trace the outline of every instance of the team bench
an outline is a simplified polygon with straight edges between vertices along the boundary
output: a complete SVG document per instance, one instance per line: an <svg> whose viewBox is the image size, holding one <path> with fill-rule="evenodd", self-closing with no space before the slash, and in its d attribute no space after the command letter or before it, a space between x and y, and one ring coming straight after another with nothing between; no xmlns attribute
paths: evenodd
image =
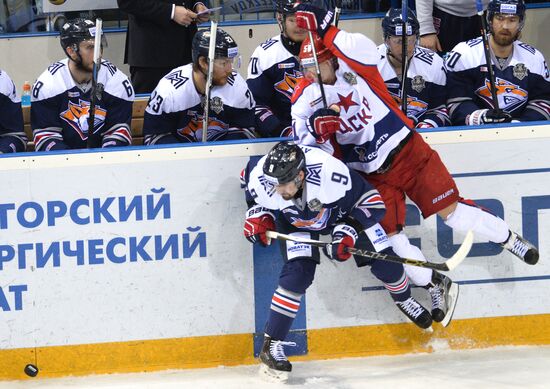
<svg viewBox="0 0 550 389"><path fill-rule="evenodd" d="M148 97L140 97L135 100L133 104L133 108L131 126L133 142L131 143L134 145L143 145L143 132L142 134L144 112L148 101ZM25 131L29 140L27 147L27 151L34 151L33 135L30 123L30 107L26 106L28 107L23 107L23 111L24 125Z"/></svg>

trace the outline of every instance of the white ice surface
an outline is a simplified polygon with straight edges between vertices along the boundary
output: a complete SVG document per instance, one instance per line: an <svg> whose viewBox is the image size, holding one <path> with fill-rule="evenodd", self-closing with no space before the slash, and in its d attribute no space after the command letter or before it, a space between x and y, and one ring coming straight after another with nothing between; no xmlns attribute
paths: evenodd
<svg viewBox="0 0 550 389"><path fill-rule="evenodd" d="M102 375L56 379L35 379L23 381L0 381L0 389L64 388L117 389L166 389L170 388L214 389L237 389L252 388L256 389L295 388L330 389L397 388L418 389L441 388L447 389L458 388L550 388L550 347L500 347L491 349L458 351L441 350L428 354L411 354L407 355L300 362L294 362L292 376L286 384L267 382L258 375L258 366L223 367L192 370L177 370L149 373Z"/></svg>

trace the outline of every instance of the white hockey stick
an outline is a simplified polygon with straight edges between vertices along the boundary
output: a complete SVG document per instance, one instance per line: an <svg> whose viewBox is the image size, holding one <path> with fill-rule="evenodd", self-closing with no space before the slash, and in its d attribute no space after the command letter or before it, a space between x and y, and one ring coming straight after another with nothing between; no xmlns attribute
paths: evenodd
<svg viewBox="0 0 550 389"><path fill-rule="evenodd" d="M102 31L102 19L98 18L95 23L94 51L92 77L92 85L90 99L88 122L88 129L87 148L96 148L101 146L101 136L94 134L95 122L95 109L97 100L102 98L101 97L103 87L98 82L98 76L101 65L102 56L101 55Z"/></svg>
<svg viewBox="0 0 550 389"><path fill-rule="evenodd" d="M205 99L202 128L202 143L207 141L209 118L210 100L212 85L213 72L215 56L215 51L217 34L217 30L219 19L219 8L210 16L210 36L208 56L208 67L207 80L205 90ZM218 1L214 1L214 8L218 8Z"/></svg>
<svg viewBox="0 0 550 389"><path fill-rule="evenodd" d="M449 271L455 268L465 259L471 248L473 243L473 231L468 231L464 240L457 252L447 261L440 263L426 262L419 260L406 258L357 248L349 248L348 251L353 254L369 258L382 260L420 267L429 268L441 271ZM297 237L276 232L277 231L267 231L266 234L267 238L293 241L299 243L303 243L318 247L326 247L329 243L321 241Z"/></svg>

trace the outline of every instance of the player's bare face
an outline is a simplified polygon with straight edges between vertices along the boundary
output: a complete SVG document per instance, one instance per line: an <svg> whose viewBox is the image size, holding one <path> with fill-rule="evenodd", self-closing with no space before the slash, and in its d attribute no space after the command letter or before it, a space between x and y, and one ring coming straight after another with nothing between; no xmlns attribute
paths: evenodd
<svg viewBox="0 0 550 389"><path fill-rule="evenodd" d="M278 194L285 200L292 200L298 191L299 189L296 184L295 181L292 181L285 184L277 185L276 184L275 188Z"/></svg>
<svg viewBox="0 0 550 389"><path fill-rule="evenodd" d="M93 69L94 45L94 40L84 41L80 42L79 47L79 52L82 62L78 65L78 56L75 54L73 59L76 60L79 70L92 73Z"/></svg>
<svg viewBox="0 0 550 389"><path fill-rule="evenodd" d="M296 23L296 19L295 15L287 15L285 19L285 33L289 39L295 42L303 42L307 35L307 30L298 27Z"/></svg>
<svg viewBox="0 0 550 389"><path fill-rule="evenodd" d="M275 189L278 194L285 200L292 200L296 195L300 189L305 176L304 172L300 171L297 177L291 181L287 183L283 184L275 185Z"/></svg>
<svg viewBox="0 0 550 389"><path fill-rule="evenodd" d="M518 15L513 15L495 14L492 21L492 29L493 39L496 44L500 46L509 46L516 40L519 33L520 25L520 19Z"/></svg>
<svg viewBox="0 0 550 389"><path fill-rule="evenodd" d="M222 86L226 84L228 80L228 78L231 74L233 70L233 60L229 58L216 58L214 61L213 77L212 79L213 85L218 86Z"/></svg>
<svg viewBox="0 0 550 389"><path fill-rule="evenodd" d="M336 73L332 59L319 63L320 73L321 71L321 77L323 84L334 85L336 81ZM314 66L309 66L304 68L304 76L309 80L313 82L317 82L317 77L316 70Z"/></svg>
<svg viewBox="0 0 550 389"><path fill-rule="evenodd" d="M386 44L391 54L398 63L402 61L402 36L391 36L386 39ZM409 60L413 56L416 44L417 38L415 34L411 36L407 36L407 51Z"/></svg>

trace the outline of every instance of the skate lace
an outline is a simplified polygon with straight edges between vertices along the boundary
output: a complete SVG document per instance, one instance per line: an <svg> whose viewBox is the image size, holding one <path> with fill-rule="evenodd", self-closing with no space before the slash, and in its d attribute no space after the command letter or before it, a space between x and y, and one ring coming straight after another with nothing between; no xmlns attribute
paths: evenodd
<svg viewBox="0 0 550 389"><path fill-rule="evenodd" d="M443 300L442 298L443 294L443 290L440 285L436 285L428 290L431 296L432 304L432 309L440 308L440 310L443 306Z"/></svg>
<svg viewBox="0 0 550 389"><path fill-rule="evenodd" d="M400 302L398 303L407 314L412 317L416 319L424 310L423 307L410 297L410 298L404 301L405 302Z"/></svg>
<svg viewBox="0 0 550 389"><path fill-rule="evenodd" d="M287 360L286 356L284 352L283 346L296 346L296 342L276 341L272 341L270 345L270 353L275 360L280 361L285 361Z"/></svg>
<svg viewBox="0 0 550 389"><path fill-rule="evenodd" d="M522 257L524 257L528 250L529 250L529 246L520 239L516 237L511 248L511 252Z"/></svg>

